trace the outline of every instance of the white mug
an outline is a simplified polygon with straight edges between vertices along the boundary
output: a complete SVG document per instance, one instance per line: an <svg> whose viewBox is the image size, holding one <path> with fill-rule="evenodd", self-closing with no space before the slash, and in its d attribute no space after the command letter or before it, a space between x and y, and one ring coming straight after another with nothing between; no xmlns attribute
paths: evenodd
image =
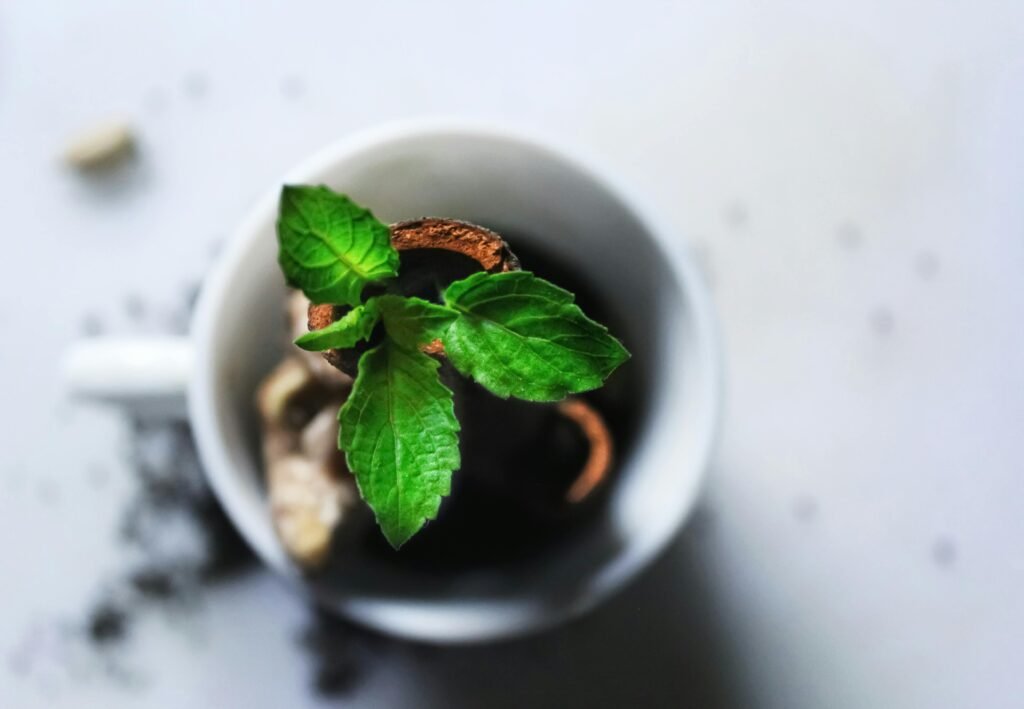
<svg viewBox="0 0 1024 709"><path fill-rule="evenodd" d="M68 354L64 368L71 392L82 397L118 402L155 415L188 414L209 482L233 523L266 564L328 606L357 621L393 635L434 642L484 641L536 631L585 612L636 576L666 546L693 508L716 437L721 401L721 361L716 327L708 292L677 234L607 172L571 152L507 129L449 120L419 120L372 130L327 147L284 177L282 184L325 184L369 206L385 223L429 215L456 218L502 229L571 263L606 295L608 305L628 331L620 333L633 349L632 367L642 367L643 425L629 453L619 462L614 490L595 525L556 551L506 569L428 578L399 566L357 568L326 586L311 586L289 559L275 535L263 485L253 400L257 383L283 354L282 333L276 323L287 291L276 260L275 222L280 183L244 219L203 285L189 337L126 341L101 338L79 342Z"/></svg>

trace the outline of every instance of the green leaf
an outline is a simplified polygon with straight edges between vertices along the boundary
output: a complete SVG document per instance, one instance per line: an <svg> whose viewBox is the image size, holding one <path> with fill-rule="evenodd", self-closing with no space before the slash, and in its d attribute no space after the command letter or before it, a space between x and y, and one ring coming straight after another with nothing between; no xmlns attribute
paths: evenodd
<svg viewBox="0 0 1024 709"><path fill-rule="evenodd" d="M289 284L302 290L313 303L356 305L366 284L397 275L399 256L391 244L389 228L374 217L370 211L354 203L347 197L322 186L285 186L282 191L277 226L279 249L279 262Z"/></svg>
<svg viewBox="0 0 1024 709"><path fill-rule="evenodd" d="M351 348L359 341L368 339L379 318L378 311L372 305L373 299L368 304L356 306L338 320L323 328L305 333L295 340L294 344L305 350L314 351L321 351L338 348Z"/></svg>
<svg viewBox="0 0 1024 709"><path fill-rule="evenodd" d="M409 349L441 338L451 324L458 316L457 312L449 308L419 298L390 295L383 295L370 300L379 313L389 337L397 343Z"/></svg>
<svg viewBox="0 0 1024 709"><path fill-rule="evenodd" d="M619 341L610 335L605 327L587 318L575 303L572 294L526 271L496 274L479 272L451 284L444 293L445 303L461 314L442 338L448 358L454 367L498 396L509 396L532 401L555 401L571 394L598 388L611 373L628 358L629 354Z"/></svg>
<svg viewBox="0 0 1024 709"><path fill-rule="evenodd" d="M436 517L442 497L450 493L451 472L460 466L458 438L459 425L454 414L452 392L439 381L437 361L415 349L408 349L389 341L364 353L360 359L357 376L350 395L339 413L339 447L345 451L349 468L354 473L361 495L372 509L387 540L397 549L421 528L425 521Z"/></svg>

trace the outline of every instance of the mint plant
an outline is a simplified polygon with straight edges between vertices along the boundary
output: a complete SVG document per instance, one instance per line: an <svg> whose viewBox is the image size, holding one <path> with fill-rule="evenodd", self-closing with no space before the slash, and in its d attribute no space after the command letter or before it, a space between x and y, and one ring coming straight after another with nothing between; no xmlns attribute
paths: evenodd
<svg viewBox="0 0 1024 709"><path fill-rule="evenodd" d="M453 368L498 396L546 403L599 387L630 354L604 327L585 316L570 293L524 270L501 273L478 272L447 285L436 303L394 292L400 256L391 244L389 227L347 197L322 186L284 186L278 220L279 263L289 285L302 290L313 303L352 307L332 325L301 335L294 344L311 351L351 348L364 341L377 343L361 355L351 393L339 412L339 446L388 543L397 549L437 515L443 497L450 492L452 473L460 467L459 424L454 414L453 392L439 380L439 361L421 349L439 339ZM368 284L380 286L384 293L363 299L363 291Z"/></svg>

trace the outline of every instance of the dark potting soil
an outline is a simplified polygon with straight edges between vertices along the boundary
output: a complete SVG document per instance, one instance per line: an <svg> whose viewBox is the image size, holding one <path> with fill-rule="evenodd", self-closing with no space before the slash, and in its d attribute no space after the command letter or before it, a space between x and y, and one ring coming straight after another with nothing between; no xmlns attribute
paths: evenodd
<svg viewBox="0 0 1024 709"><path fill-rule="evenodd" d="M120 539L126 550L122 564L97 581L101 591L88 602L80 618L71 624L73 638L82 640L93 650L108 677L130 689L138 689L138 676L159 673L156 667L122 667L116 658L132 639L134 624L153 612L173 622L193 614L212 589L251 573L264 573L251 550L237 532L206 484L189 425L183 422L163 420L130 420L121 458L135 486L120 518ZM309 663L311 691L324 696L339 696L353 689L363 676L368 654L386 642L383 638L311 607L297 640ZM140 302L125 310L134 315L131 330L177 334L186 332L197 289L191 284L184 291L180 302L170 307ZM14 666L30 676L34 662L45 663L47 658L34 657L35 649L18 652ZM90 336L110 329L98 315L89 315L83 320L82 331ZM98 486L107 478L104 471L91 471L90 478ZM35 628L26 638L27 648L46 644L34 641Z"/></svg>
<svg viewBox="0 0 1024 709"><path fill-rule="evenodd" d="M128 617L124 609L108 602L103 602L91 610L87 625L87 630L90 641L98 645L105 645L122 640L126 634Z"/></svg>
<svg viewBox="0 0 1024 709"><path fill-rule="evenodd" d="M559 414L554 405L499 399L443 364L442 379L455 392L456 414L461 425L462 468L453 474L452 494L442 502L438 517L396 552L375 528L363 536L363 552L383 563L411 567L423 573L443 573L492 567L546 554L585 531L597 518L613 486L618 461L629 455L643 407L635 362L629 360L611 377L604 388L582 395L605 419L613 438L614 460L608 479L580 504L566 502L566 492L581 470L588 454L588 443L578 426ZM606 303L613 294L601 292L570 265L547 253L520 244L512 234L504 235L524 268L576 294L578 304L588 316L608 326L613 335L626 332ZM419 250L403 252L399 286L404 293L436 301L444 285L480 269L474 261L451 252Z"/></svg>
<svg viewBox="0 0 1024 709"><path fill-rule="evenodd" d="M129 638L137 616L158 605L165 611L188 612L209 585L255 567L255 557L224 514L205 482L190 428L185 422L166 420L130 419L121 457L135 487L120 519L120 538L128 552L123 568L102 580L102 591L80 621L83 637L98 649L113 647ZM140 296L128 295L123 304L132 331L184 334L198 294L197 284L189 283L183 288L180 299L170 305L145 302ZM82 331L89 336L109 329L97 314L84 317ZM96 481L106 478L93 474Z"/></svg>
<svg viewBox="0 0 1024 709"><path fill-rule="evenodd" d="M211 585L256 567L254 555L235 530L205 484L190 429L183 422L138 420L132 422L123 458L137 486L121 518L120 537L134 558L142 560L130 563L103 582L103 591L88 610L82 623L84 637L98 649L113 647L127 639L138 616L158 606L165 611L188 613Z"/></svg>

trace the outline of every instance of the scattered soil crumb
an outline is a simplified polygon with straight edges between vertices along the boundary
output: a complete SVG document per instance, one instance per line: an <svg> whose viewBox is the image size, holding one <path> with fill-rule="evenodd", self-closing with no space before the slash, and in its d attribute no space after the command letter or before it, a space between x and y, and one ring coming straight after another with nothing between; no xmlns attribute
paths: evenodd
<svg viewBox="0 0 1024 709"><path fill-rule="evenodd" d="M123 305L125 313L130 319L137 321L143 319L145 315L145 304L138 294L130 294L124 298Z"/></svg>
<svg viewBox="0 0 1024 709"><path fill-rule="evenodd" d="M955 563L957 555L956 547L953 541L948 538L942 537L935 540L932 546L931 552L932 560L937 566L944 567L950 567Z"/></svg>
<svg viewBox="0 0 1024 709"><path fill-rule="evenodd" d="M206 96L209 91L209 83L206 77L199 73L191 73L185 77L183 84L183 88L186 95L193 99L200 99Z"/></svg>
<svg viewBox="0 0 1024 709"><path fill-rule="evenodd" d="M311 609L310 621L299 637L300 645L308 652L312 665L311 688L321 697L340 697L350 694L357 686L371 660L369 656L374 650L391 641L387 639L321 610Z"/></svg>
<svg viewBox="0 0 1024 709"><path fill-rule="evenodd" d="M801 522L809 522L816 518L818 511L818 504L816 500L809 497L804 496L798 498L793 505L793 514L796 519Z"/></svg>
<svg viewBox="0 0 1024 709"><path fill-rule="evenodd" d="M723 211L723 217L727 226L733 229L741 229L747 226L749 219L749 212L747 207L741 202L733 202L726 206Z"/></svg>
<svg viewBox="0 0 1024 709"><path fill-rule="evenodd" d="M299 98L305 94L305 85L301 78L294 75L290 75L283 78L280 85L280 89L283 96L288 99L294 100Z"/></svg>
<svg viewBox="0 0 1024 709"><path fill-rule="evenodd" d="M125 610L106 602L104 602L92 609L88 619L87 630L90 641L96 645L103 646L123 640L127 636L129 621L129 615Z"/></svg>
<svg viewBox="0 0 1024 709"><path fill-rule="evenodd" d="M90 337L97 336L104 333L106 328L102 320L98 315L92 314L85 315L80 323L80 331L83 336Z"/></svg>
<svg viewBox="0 0 1024 709"><path fill-rule="evenodd" d="M888 308L882 307L873 309L869 316L869 321L871 328L876 335L883 336L888 336L893 332L895 323L893 314Z"/></svg>
<svg viewBox="0 0 1024 709"><path fill-rule="evenodd" d="M915 263L915 270L920 278L924 280L931 280L938 274L939 268L939 259L933 252L923 251L916 256Z"/></svg>
<svg viewBox="0 0 1024 709"><path fill-rule="evenodd" d="M839 225L836 232L839 243L842 247L850 251L858 249L861 245L863 241L863 234L860 226L852 221L848 221Z"/></svg>

